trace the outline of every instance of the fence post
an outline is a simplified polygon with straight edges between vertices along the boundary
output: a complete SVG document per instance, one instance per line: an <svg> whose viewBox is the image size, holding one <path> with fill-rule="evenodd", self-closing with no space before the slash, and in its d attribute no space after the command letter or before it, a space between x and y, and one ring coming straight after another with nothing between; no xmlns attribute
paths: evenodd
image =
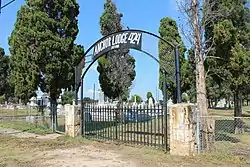
<svg viewBox="0 0 250 167"><path fill-rule="evenodd" d="M168 141L167 137L168 139L167 120L167 92L166 77L166 71L164 71L163 78L163 104L164 120L164 134L165 148L167 152L168 150L168 143L167 139Z"/></svg>
<svg viewBox="0 0 250 167"><path fill-rule="evenodd" d="M177 103L181 103L181 79L180 74L181 76L180 71L180 62L179 53L179 49L178 47L180 46L176 46L175 49L175 66L176 80L176 84L177 92L176 90L177 96Z"/></svg>
<svg viewBox="0 0 250 167"><path fill-rule="evenodd" d="M189 104L186 104L182 103L184 104L176 104L172 105L169 112L170 118L170 155L187 156L192 156L197 154L196 147L196 134L195 136L196 129L195 131L196 125L196 121L192 116L194 113L193 107Z"/></svg>
<svg viewBox="0 0 250 167"><path fill-rule="evenodd" d="M196 119L197 125L196 123L197 128L196 126L197 133L196 131L197 135L196 133L197 137L196 135L197 143L197 150L198 154L201 153L201 145L200 141L201 143L200 132L200 120L201 122L199 111L197 107L196 108L196 115L197 121Z"/></svg>
<svg viewBox="0 0 250 167"><path fill-rule="evenodd" d="M79 135L80 135L81 131L80 126L80 120L81 122L80 118L79 107L75 105L66 104L65 107L65 134L71 136L71 137L75 137Z"/></svg>
<svg viewBox="0 0 250 167"><path fill-rule="evenodd" d="M80 119L81 117L80 121L81 135L81 136L85 136L85 118L84 105L85 105L83 101L83 90L84 92L83 87L83 79L81 82L81 106Z"/></svg>
<svg viewBox="0 0 250 167"><path fill-rule="evenodd" d="M75 70L75 93L74 91L75 95L75 105L78 105L78 90L77 92L78 84L78 69L76 65Z"/></svg>
<svg viewBox="0 0 250 167"><path fill-rule="evenodd" d="M118 126L117 128L118 120L118 115L119 105L118 105L115 111L115 138L117 141L118 137Z"/></svg>

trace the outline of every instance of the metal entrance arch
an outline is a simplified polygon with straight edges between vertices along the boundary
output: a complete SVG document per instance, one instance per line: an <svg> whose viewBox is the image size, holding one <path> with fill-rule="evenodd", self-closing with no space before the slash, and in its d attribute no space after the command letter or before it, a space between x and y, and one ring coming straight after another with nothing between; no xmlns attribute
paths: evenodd
<svg viewBox="0 0 250 167"><path fill-rule="evenodd" d="M123 31L116 32L103 37L93 44L84 54L78 64L75 68L75 99L76 99L75 103L78 104L78 91L81 84L81 135L85 134L83 126L84 120L84 116L83 89L83 80L86 74L90 68L99 58L103 56L110 51L124 48L129 49L134 49L144 53L154 59L159 65L163 74L163 89L164 87L163 95L163 101L164 123L164 129L165 149L168 149L167 138L167 95L166 91L167 87L166 82L166 74L172 82L176 82L177 92L177 102L180 103L181 101L180 75L178 44L177 46L168 41L162 38L155 34L142 30L121 30ZM171 74L168 70L160 66L160 62L153 56L147 52L141 49L142 41L142 33L152 36L161 40L169 45L175 52L175 74ZM94 48L93 60L91 62L84 71L82 75L81 74L82 70L84 66L84 57ZM175 75L175 81L173 76L173 75Z"/></svg>
<svg viewBox="0 0 250 167"><path fill-rule="evenodd" d="M84 59L95 46L102 41L110 37L124 33L131 32L141 33L147 34L153 37L157 38L172 47L172 51L173 49L175 52L175 74L177 94L177 103L181 103L181 83L180 74L179 49L179 45L178 43L174 44L155 34L144 30L132 29L128 29L130 30L123 30L109 34L110 35L105 36L98 40L88 48L88 49L83 55L77 64L78 64L75 68L75 99L79 99L78 98L78 92L80 85L81 81L84 77L91 66L97 59L94 58L90 65L87 67L83 74L84 75L81 75L83 67L84 67ZM146 53L146 55L150 55L148 54L140 48L134 45L125 45L126 48L131 49L135 49L140 51ZM110 48L105 52L101 52L101 54L97 54L98 58L110 51L113 50L120 49L118 48ZM156 59L151 55L150 57L157 61L158 64L160 65L159 61ZM75 100L76 104L78 103L77 100Z"/></svg>

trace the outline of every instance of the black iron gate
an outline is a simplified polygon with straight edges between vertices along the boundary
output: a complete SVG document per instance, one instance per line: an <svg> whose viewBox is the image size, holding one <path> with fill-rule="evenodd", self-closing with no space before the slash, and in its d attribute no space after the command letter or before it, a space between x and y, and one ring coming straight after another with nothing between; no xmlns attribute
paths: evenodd
<svg viewBox="0 0 250 167"><path fill-rule="evenodd" d="M84 136L88 138L93 138L99 140L115 141L117 142L131 144L149 146L165 149L166 145L168 139L164 135L164 113L162 105L155 105L151 106L143 105L145 106L133 105L119 105L121 106L113 105L109 105L94 103L85 103L84 106Z"/></svg>
<svg viewBox="0 0 250 167"><path fill-rule="evenodd" d="M167 89L166 78L168 77L172 83L176 86L176 98L177 103L181 103L181 89L179 57L178 44L174 44L152 33L141 30L123 30L118 32L113 33L102 38L93 44L84 54L75 69L75 103L78 104L78 91L81 86L81 134L86 137L107 140L113 140L126 143L140 144L158 147L168 150L168 133L169 131L167 111ZM163 74L163 104L152 107L142 106L121 105L111 106L112 105L101 106L97 104L88 104L83 101L83 80L90 67L101 57L112 50L123 48L139 50L154 59L160 65L160 69ZM170 71L161 66L159 60L142 49L142 34L146 34L157 38L170 46L170 50L166 50L166 56L172 56L173 63L169 64L173 66L174 70ZM84 57L94 48L92 60L82 74L82 70L85 64ZM112 40L120 37L124 37L123 43L113 43Z"/></svg>

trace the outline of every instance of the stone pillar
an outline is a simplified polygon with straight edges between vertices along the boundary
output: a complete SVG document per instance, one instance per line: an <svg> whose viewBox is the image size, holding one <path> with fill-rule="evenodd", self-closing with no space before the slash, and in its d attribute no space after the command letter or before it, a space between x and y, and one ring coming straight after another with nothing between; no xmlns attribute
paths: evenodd
<svg viewBox="0 0 250 167"><path fill-rule="evenodd" d="M171 106L169 114L170 118L170 154L172 155L187 156L192 156L196 154L196 149L195 142L196 144L195 132L196 126L194 114L194 107L190 104L186 104L182 103L184 104L176 104Z"/></svg>
<svg viewBox="0 0 250 167"><path fill-rule="evenodd" d="M65 107L65 129L66 135L68 135L72 137L74 137L79 136L81 132L80 129L81 129L80 124L80 110L79 106L66 104Z"/></svg>

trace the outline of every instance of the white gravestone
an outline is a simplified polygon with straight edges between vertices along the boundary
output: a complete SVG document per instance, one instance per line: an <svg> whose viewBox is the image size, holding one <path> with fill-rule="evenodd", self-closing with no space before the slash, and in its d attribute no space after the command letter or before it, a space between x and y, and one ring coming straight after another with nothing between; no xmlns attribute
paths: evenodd
<svg viewBox="0 0 250 167"><path fill-rule="evenodd" d="M152 98L150 97L148 101L148 105L150 108L153 107L154 103Z"/></svg>

